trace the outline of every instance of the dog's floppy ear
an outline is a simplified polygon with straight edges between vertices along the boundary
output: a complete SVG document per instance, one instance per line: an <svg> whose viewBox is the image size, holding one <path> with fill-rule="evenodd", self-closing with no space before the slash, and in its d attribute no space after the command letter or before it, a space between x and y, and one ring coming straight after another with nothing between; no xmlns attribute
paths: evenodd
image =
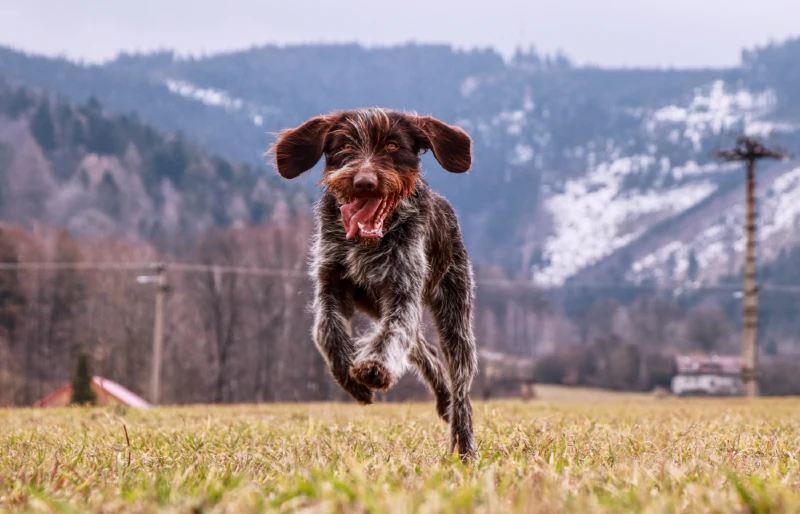
<svg viewBox="0 0 800 514"><path fill-rule="evenodd" d="M426 116L411 116L412 124L421 132L420 141L422 149L430 149L441 166L446 170L453 173L464 173L470 169L472 161L471 140L468 134L461 128L446 124L432 117Z"/></svg>
<svg viewBox="0 0 800 514"><path fill-rule="evenodd" d="M287 129L279 133L277 141L268 152L274 154L276 167L279 174L286 179L292 179L314 167L321 157L324 151L326 137L333 124L333 116L320 116L311 119L297 128Z"/></svg>

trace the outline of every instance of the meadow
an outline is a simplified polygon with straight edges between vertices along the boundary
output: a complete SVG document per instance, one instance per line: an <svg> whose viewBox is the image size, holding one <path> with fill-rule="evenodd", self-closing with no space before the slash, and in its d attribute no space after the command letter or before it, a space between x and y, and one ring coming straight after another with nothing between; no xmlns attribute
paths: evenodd
<svg viewBox="0 0 800 514"><path fill-rule="evenodd" d="M54 410L0 409L0 512L425 512L498 512L800 512L800 399L662 399L540 386L536 401L502 400L475 403L476 436L481 454L466 466L445 451L446 425L436 418L432 404L378 404L364 409L353 404L319 404L165 407L141 411L118 408L75 408Z"/></svg>

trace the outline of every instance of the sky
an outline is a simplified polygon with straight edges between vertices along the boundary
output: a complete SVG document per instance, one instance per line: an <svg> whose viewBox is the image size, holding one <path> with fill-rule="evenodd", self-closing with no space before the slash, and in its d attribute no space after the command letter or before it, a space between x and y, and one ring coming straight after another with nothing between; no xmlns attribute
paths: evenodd
<svg viewBox="0 0 800 514"><path fill-rule="evenodd" d="M359 42L368 46L401 44L411 41L449 43L461 48L492 47L508 56L518 47L534 46L541 52L563 51L577 63L607 66L690 67L737 65L741 50L800 35L800 0L401 0L390 2L371 0L67 0L0 0L0 44L36 53L65 56L79 61L98 62L112 58L121 51L142 51L169 48L183 55L201 55L271 43Z"/></svg>

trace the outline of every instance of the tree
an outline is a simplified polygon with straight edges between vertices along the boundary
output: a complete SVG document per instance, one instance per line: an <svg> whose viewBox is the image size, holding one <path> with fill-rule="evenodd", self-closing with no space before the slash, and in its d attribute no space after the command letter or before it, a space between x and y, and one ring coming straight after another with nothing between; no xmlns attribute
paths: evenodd
<svg viewBox="0 0 800 514"><path fill-rule="evenodd" d="M236 274L224 274L211 271L201 274L196 283L196 298L204 320L204 327L209 344L211 357L216 366L216 377L212 386L212 397L215 402L231 401L232 392L230 361L238 339L241 318L245 308L244 299L240 293L239 278ZM228 232L220 232L206 237L199 245L196 251L200 261L207 264L240 265L241 249L232 233Z"/></svg>
<svg viewBox="0 0 800 514"><path fill-rule="evenodd" d="M113 121L106 118L101 114L90 110L87 115L88 127L86 138L86 144L88 151L103 155L112 155L120 153L124 151L125 145L120 136L119 131L119 127Z"/></svg>
<svg viewBox="0 0 800 514"><path fill-rule="evenodd" d="M79 405L96 405L96 393L91 389L92 377L89 366L88 357L85 352L81 352L78 357L78 362L75 376L72 385L72 392L71 403Z"/></svg>
<svg viewBox="0 0 800 514"><path fill-rule="evenodd" d="M122 206L123 200L121 192L114 178L110 172L106 171L103 175L102 180L98 186L97 191L98 203L102 211L106 213L111 217L116 220L120 219L122 212Z"/></svg>
<svg viewBox="0 0 800 514"><path fill-rule="evenodd" d="M32 96L25 88L18 88L12 92L6 100L4 107L5 112L9 115L12 120L16 120L21 114L25 112L33 105L34 101L31 97Z"/></svg>
<svg viewBox="0 0 800 514"><path fill-rule="evenodd" d="M65 269L56 271L51 278L51 294L49 300L49 317L46 321L47 325L47 340L45 344L56 352L50 358L69 355L75 342L76 324L79 312L83 309L86 296L86 286L80 272L76 270ZM68 263L77 263L83 260L80 246L66 231L62 230L56 234L54 261Z"/></svg>
<svg viewBox="0 0 800 514"><path fill-rule="evenodd" d="M165 179L169 181L176 186L180 186L184 177L190 161L189 151L182 138L179 137L174 140L162 143L149 156L145 166L145 180L149 188L153 188L157 186Z"/></svg>
<svg viewBox="0 0 800 514"><path fill-rule="evenodd" d="M731 322L719 308L715 306L699 308L690 313L687 322L687 337L694 347L708 353L717 352L724 349L728 346L733 329Z"/></svg>
<svg viewBox="0 0 800 514"><path fill-rule="evenodd" d="M56 139L55 128L51 114L49 102L46 100L41 103L31 120L31 132L41 148L45 151L52 151L56 146Z"/></svg>
<svg viewBox="0 0 800 514"><path fill-rule="evenodd" d="M649 357L653 350L664 345L668 326L671 322L679 320L682 316L682 310L666 298L652 297L639 299L631 308L631 318L635 341L640 350L640 354L637 360L639 367L639 386L643 391L650 386Z"/></svg>
<svg viewBox="0 0 800 514"><path fill-rule="evenodd" d="M609 337L614 331L613 326L615 315L621 306L616 300L612 299L600 298L593 303L586 316L583 325L583 337L584 343L589 343L593 341L598 337Z"/></svg>
<svg viewBox="0 0 800 514"><path fill-rule="evenodd" d="M14 344L16 332L22 322L23 312L26 302L26 295L19 278L17 270L0 270L0 327L5 333L10 344ZM15 245L7 231L0 229L0 263L13 265L19 262Z"/></svg>
<svg viewBox="0 0 800 514"><path fill-rule="evenodd" d="M79 147L86 145L87 136L86 135L86 130L84 124L81 120L77 118L73 120L72 125L70 136L71 141L70 142L72 146Z"/></svg>

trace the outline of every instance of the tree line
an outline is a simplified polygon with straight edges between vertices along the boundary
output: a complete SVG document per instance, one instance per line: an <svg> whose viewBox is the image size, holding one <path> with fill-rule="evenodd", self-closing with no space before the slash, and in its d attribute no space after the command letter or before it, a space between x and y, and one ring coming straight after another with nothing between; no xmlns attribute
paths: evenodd
<svg viewBox="0 0 800 514"><path fill-rule="evenodd" d="M348 400L332 380L310 337L310 284L305 275L311 220L308 216L285 223L274 222L246 228L218 230L204 234L181 260L201 264L289 270L285 276L258 276L229 273L169 271L161 395L163 403L212 403ZM627 303L601 296L582 312L567 312L557 298L503 276L498 269L476 265L477 287L476 331L481 348L536 360L536 381L645 391L670 382L672 357L677 352L738 353L739 328L727 313L712 301L687 307L666 296L646 296ZM0 269L0 405L29 405L72 380L80 354L88 355L95 374L118 382L147 399L151 374L155 287L136 281L149 270L25 269ZM0 230L0 263L156 262L172 260L149 244L103 240L75 240L66 231L1 225ZM767 393L784 394L800 389L784 355L772 366L766 364ZM428 399L428 393L411 373L383 399ZM355 331L365 330L365 319L356 319ZM766 344L766 353L779 353L784 349ZM430 340L436 340L435 331L427 324Z"/></svg>

